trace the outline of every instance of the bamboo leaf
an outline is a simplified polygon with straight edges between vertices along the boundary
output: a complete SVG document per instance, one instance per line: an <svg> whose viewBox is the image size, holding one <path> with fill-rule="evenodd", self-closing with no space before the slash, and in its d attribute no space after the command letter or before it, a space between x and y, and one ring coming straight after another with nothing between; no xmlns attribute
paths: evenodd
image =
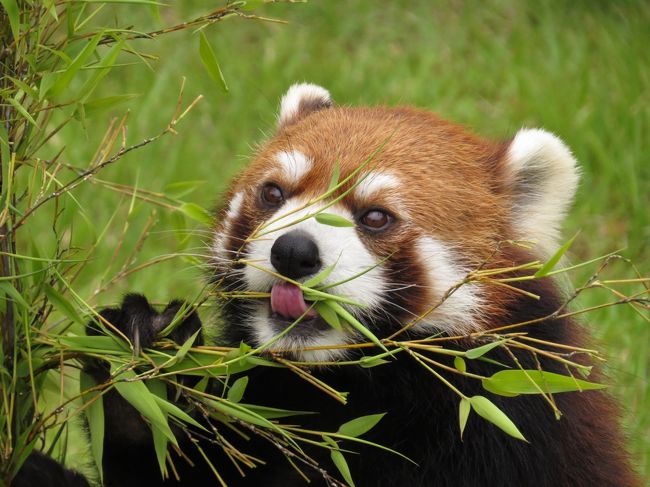
<svg viewBox="0 0 650 487"><path fill-rule="evenodd" d="M354 483L352 479L348 464L340 450L332 449L330 453L332 461L339 471L344 479L350 487L354 487Z"/></svg>
<svg viewBox="0 0 650 487"><path fill-rule="evenodd" d="M72 321L84 325L85 323L73 305L62 295L54 288L48 284L44 283L43 290L47 296L49 301L55 306L55 308L71 320Z"/></svg>
<svg viewBox="0 0 650 487"><path fill-rule="evenodd" d="M8 98L7 100L28 122L35 126L37 126L37 124L35 120L23 106L16 99L12 98Z"/></svg>
<svg viewBox="0 0 650 487"><path fill-rule="evenodd" d="M371 429L384 417L386 413L368 415L356 418L341 425L338 430L340 434L352 437L357 437L362 435Z"/></svg>
<svg viewBox="0 0 650 487"><path fill-rule="evenodd" d="M102 59L98 64L98 69L95 70L90 78L86 81L76 97L83 104L93 92L99 83L110 71L114 65L117 58L124 46L124 42L121 41L116 43L106 55Z"/></svg>
<svg viewBox="0 0 650 487"><path fill-rule="evenodd" d="M162 411L167 414L171 415L184 422L192 425L205 431L209 431L191 416L173 403L169 401L162 397L155 395L154 399Z"/></svg>
<svg viewBox="0 0 650 487"><path fill-rule="evenodd" d="M309 287L314 287L318 285L327 278L331 274L335 267L335 264L331 264L333 265L328 266L315 276L309 279L303 283L304 286Z"/></svg>
<svg viewBox="0 0 650 487"><path fill-rule="evenodd" d="M454 367L461 372L465 372L466 370L466 364L463 358L459 356L455 356L457 357L454 357Z"/></svg>
<svg viewBox="0 0 650 487"><path fill-rule="evenodd" d="M379 356L367 356L360 359L359 364L362 368L370 368L389 363L389 361L384 359Z"/></svg>
<svg viewBox="0 0 650 487"><path fill-rule="evenodd" d="M374 343L376 345L384 351L388 351L378 338L368 329L362 324L350 313L338 303L334 301L330 302L330 307L351 326Z"/></svg>
<svg viewBox="0 0 650 487"><path fill-rule="evenodd" d="M12 33L15 40L18 41L20 34L20 14L18 5L16 0L0 0L0 2L4 8L6 14L8 18Z"/></svg>
<svg viewBox="0 0 650 487"><path fill-rule="evenodd" d="M154 449L161 473L163 478L167 478L168 476L166 461L168 443L168 439L160 429L156 427L152 427L152 437L154 445ZM167 389L164 382L158 379L149 381L148 386L152 393L153 400L165 400L167 396ZM168 419L168 412L161 410L166 422Z"/></svg>
<svg viewBox="0 0 650 487"><path fill-rule="evenodd" d="M199 48L199 55L204 66L210 77L222 88L224 92L228 92L228 87L213 49L209 42L205 34L202 30L200 33Z"/></svg>
<svg viewBox="0 0 650 487"><path fill-rule="evenodd" d="M461 398L459 405L459 416L460 436L462 441L463 434L471 409L471 405L470 400L465 398Z"/></svg>
<svg viewBox="0 0 650 487"><path fill-rule="evenodd" d="M23 297L13 285L10 281L0 281L0 289L10 298L16 303L28 310L30 306Z"/></svg>
<svg viewBox="0 0 650 487"><path fill-rule="evenodd" d="M341 216L330 213L324 212L320 212L313 217L320 223L324 225L332 226L337 227L353 227L356 225L354 223Z"/></svg>
<svg viewBox="0 0 650 487"><path fill-rule="evenodd" d="M239 378L232 384L228 390L227 397L228 401L236 403L239 403L243 397L245 391L248 383L248 377L244 376Z"/></svg>
<svg viewBox="0 0 650 487"><path fill-rule="evenodd" d="M480 416L492 423L506 433L515 438L520 440L527 441L518 429L514 423L510 420L506 414L487 398L483 396L474 396L469 399L472 409Z"/></svg>
<svg viewBox="0 0 650 487"><path fill-rule="evenodd" d="M466 358L471 359L476 359L482 356L490 351L506 342L505 338L504 340L499 340L468 350L464 354Z"/></svg>
<svg viewBox="0 0 650 487"><path fill-rule="evenodd" d="M52 96L55 97L61 94L68 86L77 73L94 52L99 42L104 35L103 31L96 34L87 44L77 56L56 80L50 90ZM41 93L41 97L43 97L48 93Z"/></svg>
<svg viewBox="0 0 650 487"><path fill-rule="evenodd" d="M210 225L213 223L213 219L209 212L206 209L194 203L185 202L177 209L190 218L195 220L206 225Z"/></svg>
<svg viewBox="0 0 650 487"><path fill-rule="evenodd" d="M151 393L145 384L139 380L131 380L129 381L119 380L115 383L115 387L119 394L137 410L156 428L169 440L176 444L176 440L163 413L155 400L155 395ZM136 376L133 371L127 370L120 374L119 379L134 379Z"/></svg>
<svg viewBox="0 0 650 487"><path fill-rule="evenodd" d="M140 96L139 94L123 94L94 99L86 102L81 105L83 108L87 117L91 116L114 107L120 104Z"/></svg>
<svg viewBox="0 0 650 487"><path fill-rule="evenodd" d="M240 405L257 414L265 419L276 419L301 415L307 415L314 414L316 413L308 411L288 410L275 408L271 407L240 403Z"/></svg>
<svg viewBox="0 0 650 487"><path fill-rule="evenodd" d="M338 185L340 176L340 165L338 161L337 161L334 168L327 192L330 192Z"/></svg>
<svg viewBox="0 0 650 487"><path fill-rule="evenodd" d="M200 186L205 184L208 181L202 180L194 180L192 181L184 181L171 183L166 185L164 189L165 193L176 198L181 198L194 191Z"/></svg>
<svg viewBox="0 0 650 487"><path fill-rule="evenodd" d="M578 234L577 232L576 234L559 248L549 259L534 275L534 277L539 278L543 277L549 274L572 245Z"/></svg>
<svg viewBox="0 0 650 487"><path fill-rule="evenodd" d="M569 376L543 371L532 369L534 370L503 370L482 381L484 387L491 392L499 394L503 392L510 394L527 394L556 393L604 389L605 385L591 382Z"/></svg>
<svg viewBox="0 0 650 487"><path fill-rule="evenodd" d="M85 413L87 420L90 437L91 452L101 480L103 483L103 450L105 422L104 415L103 400L98 391L94 391L81 396L85 405L86 403ZM96 385L94 379L87 373L82 370L80 373L80 391L85 391L90 389Z"/></svg>
<svg viewBox="0 0 650 487"><path fill-rule="evenodd" d="M314 302L314 308L319 315L333 328L337 330L342 330L342 325L336 312L330 305L331 301L325 300L323 301L318 301Z"/></svg>
<svg viewBox="0 0 650 487"><path fill-rule="evenodd" d="M201 330L197 330L191 337L187 339L185 343L180 347L178 351L166 366L169 367L183 360L194 343L198 335L200 334Z"/></svg>

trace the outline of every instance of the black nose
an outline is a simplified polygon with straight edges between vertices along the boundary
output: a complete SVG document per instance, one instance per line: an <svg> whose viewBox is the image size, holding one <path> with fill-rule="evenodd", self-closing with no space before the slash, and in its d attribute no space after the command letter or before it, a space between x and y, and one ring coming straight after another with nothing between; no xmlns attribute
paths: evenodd
<svg viewBox="0 0 650 487"><path fill-rule="evenodd" d="M278 238L273 245L271 251L271 263L279 273L291 279L295 279L313 274L319 271L321 264L317 245L307 233L295 230L282 235Z"/></svg>

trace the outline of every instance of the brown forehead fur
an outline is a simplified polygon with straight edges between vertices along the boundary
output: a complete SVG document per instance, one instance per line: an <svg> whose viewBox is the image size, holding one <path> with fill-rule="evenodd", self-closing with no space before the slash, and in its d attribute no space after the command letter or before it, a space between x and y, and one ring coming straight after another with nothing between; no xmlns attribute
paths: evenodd
<svg viewBox="0 0 650 487"><path fill-rule="evenodd" d="M379 149L362 174L374 170L392 174L400 180L402 186L391 194L379 195L382 202L398 199L409 214L407 225L454 245L469 260L482 260L494 250L496 242L505 239L509 233L507 221L509 201L499 189L496 167L505 150L505 146L484 140L428 112L410 108L352 108L338 107L318 111L283 129L263 147L232 189L232 193L261 184L260 175L273 175L273 167L279 167L275 157L278 152L298 150L313 161L313 167L300 183L300 188L287 187L287 191L299 191L306 196L316 196L325 192L336 164L340 164L342 180ZM290 186L297 182L285 181ZM345 199L350 203L352 195Z"/></svg>

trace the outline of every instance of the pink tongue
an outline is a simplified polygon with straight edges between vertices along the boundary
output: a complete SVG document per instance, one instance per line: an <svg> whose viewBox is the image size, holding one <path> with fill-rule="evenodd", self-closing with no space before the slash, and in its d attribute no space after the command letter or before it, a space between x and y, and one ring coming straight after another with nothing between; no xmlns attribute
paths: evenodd
<svg viewBox="0 0 650 487"><path fill-rule="evenodd" d="M305 302L301 289L296 285L286 282L274 284L271 291L271 307L274 312L286 318L295 320L304 314L309 307ZM314 318L317 314L314 310L310 310L304 318Z"/></svg>

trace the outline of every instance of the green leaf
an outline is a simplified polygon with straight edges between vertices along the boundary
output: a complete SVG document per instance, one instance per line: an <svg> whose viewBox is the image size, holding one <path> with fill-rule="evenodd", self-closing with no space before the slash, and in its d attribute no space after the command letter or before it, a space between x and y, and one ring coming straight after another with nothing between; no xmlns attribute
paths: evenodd
<svg viewBox="0 0 650 487"><path fill-rule="evenodd" d="M493 349L508 341L505 339L496 341L468 350L464 354L466 358L471 359L476 359L487 353Z"/></svg>
<svg viewBox="0 0 650 487"><path fill-rule="evenodd" d="M492 423L506 433L515 438L520 440L527 441L518 429L514 423L510 420L506 414L487 398L483 396L474 396L469 399L472 409L480 416Z"/></svg>
<svg viewBox="0 0 650 487"><path fill-rule="evenodd" d="M206 403L221 413L228 415L254 425L272 429L275 431L281 430L278 427L262 416L242 405L235 403L230 403L221 401L209 400L206 399Z"/></svg>
<svg viewBox="0 0 650 487"><path fill-rule="evenodd" d="M170 361L167 365L169 367L178 362L182 361L185 357L192 346L193 346L194 342L201 331L202 330L197 330L191 337L187 339L185 343L180 347L178 351Z"/></svg>
<svg viewBox="0 0 650 487"><path fill-rule="evenodd" d="M165 480L168 476L166 461L168 442L169 441L165 434L156 427L152 427L152 437L154 445L154 449L159 466L160 471L163 478Z"/></svg>
<svg viewBox="0 0 650 487"><path fill-rule="evenodd" d="M362 368L370 368L389 363L389 361L384 359L379 356L367 356L360 359L359 364Z"/></svg>
<svg viewBox="0 0 650 487"><path fill-rule="evenodd" d="M247 376L238 378L228 389L227 398L229 402L239 403L243 397L245 391L249 380Z"/></svg>
<svg viewBox="0 0 650 487"><path fill-rule="evenodd" d="M350 313L338 303L334 301L330 302L330 307L342 318L351 326L358 331L376 345L384 351L388 351L378 338L368 329L362 324Z"/></svg>
<svg viewBox="0 0 650 487"><path fill-rule="evenodd" d="M208 181L202 180L194 180L192 181L184 181L171 183L165 186L164 191L167 195L177 198L181 198L194 191L200 186L205 184Z"/></svg>
<svg viewBox="0 0 650 487"><path fill-rule="evenodd" d="M126 381L118 380L114 386L119 394L146 418L151 424L152 428L157 428L164 436L176 445L176 440L163 413L155 400L155 395L151 393L145 384L139 380ZM119 379L134 379L136 376L133 371L127 370L120 374Z"/></svg>
<svg viewBox="0 0 650 487"><path fill-rule="evenodd" d="M463 358L459 356L454 357L454 367L461 372L465 372L466 370L466 364Z"/></svg>
<svg viewBox="0 0 650 487"><path fill-rule="evenodd" d="M194 203L185 202L177 209L187 216L197 221L206 225L212 225L213 219L209 212L206 209Z"/></svg>
<svg viewBox="0 0 650 487"><path fill-rule="evenodd" d="M330 226L339 227L353 227L356 225L354 223L341 216L329 213L323 212L319 212L314 217L319 223Z"/></svg>
<svg viewBox="0 0 650 487"><path fill-rule="evenodd" d="M91 116L114 107L120 104L140 96L139 94L123 94L94 99L86 102L81 105L83 108L87 117Z"/></svg>
<svg viewBox="0 0 650 487"><path fill-rule="evenodd" d="M499 394L503 392L510 394L541 394L540 390L545 393L556 393L591 390L605 389L605 385L591 382L569 376L543 371L532 369L534 370L508 370L500 371L488 378L483 380L483 385L487 390Z"/></svg>
<svg viewBox="0 0 650 487"><path fill-rule="evenodd" d="M8 98L7 100L28 122L35 126L37 126L37 124L35 120L29 113L16 99L12 98Z"/></svg>
<svg viewBox="0 0 650 487"><path fill-rule="evenodd" d="M333 265L328 266L315 276L309 279L303 283L304 286L312 288L318 285L330 275L335 268L335 264L331 264Z"/></svg>
<svg viewBox="0 0 650 487"><path fill-rule="evenodd" d="M459 416L460 436L462 441L463 434L471 409L471 404L469 399L465 398L461 398L459 405Z"/></svg>
<svg viewBox="0 0 650 487"><path fill-rule="evenodd" d="M276 419L295 416L301 415L305 415L316 414L313 412L307 411L289 410L274 408L272 407L255 405L240 403L240 405L257 414L265 419Z"/></svg>
<svg viewBox="0 0 650 487"><path fill-rule="evenodd" d="M84 325L85 323L73 305L62 295L58 291L48 284L44 283L43 290L47 296L49 301L63 314L72 321Z"/></svg>
<svg viewBox="0 0 650 487"><path fill-rule="evenodd" d="M334 450L334 449L330 451L332 461L339 471L344 479L350 487L354 487L354 483L352 479L348 464L340 450Z"/></svg>
<svg viewBox="0 0 650 487"><path fill-rule="evenodd" d="M13 302L18 304L28 310L30 307L23 297L13 285L10 281L0 281L0 288L7 296L13 300Z"/></svg>
<svg viewBox="0 0 650 487"><path fill-rule="evenodd" d="M152 437L154 445L154 449L161 473L163 478L167 478L168 474L166 462L168 439L159 428L152 428ZM157 379L148 381L148 387L152 393L152 397L156 400L160 399L165 400L167 397L167 389L165 383ZM166 422L168 419L168 412L161 410Z"/></svg>
<svg viewBox="0 0 650 487"><path fill-rule="evenodd" d="M83 67L85 62L91 57L103 35L103 31L100 31L91 39L77 56L70 64L57 78L50 90L52 96L55 97L63 93L79 70ZM41 93L41 97L45 97L46 93Z"/></svg>
<svg viewBox="0 0 650 487"><path fill-rule="evenodd" d="M16 41L20 38L20 14L18 5L16 0L0 0L0 2L4 8L9 21L13 36Z"/></svg>
<svg viewBox="0 0 650 487"><path fill-rule="evenodd" d="M333 328L337 330L342 330L342 325L336 312L330 305L331 301L325 300L321 301L314 302L314 308L319 315Z"/></svg>
<svg viewBox="0 0 650 487"><path fill-rule="evenodd" d="M6 77L11 80L17 87L25 92L29 96L34 99L38 99L38 94L35 89L23 81L19 79L9 76Z"/></svg>
<svg viewBox="0 0 650 487"><path fill-rule="evenodd" d="M94 336L84 336L68 335L58 337L58 342L64 346L72 349L75 351L81 351L80 349L95 351L113 352L117 354L125 352L130 352L124 341L113 337L104 335Z"/></svg>
<svg viewBox="0 0 650 487"><path fill-rule="evenodd" d="M331 192L339 183L340 173L340 166L339 161L337 161L334 168L327 192Z"/></svg>
<svg viewBox="0 0 650 487"><path fill-rule="evenodd" d="M362 435L371 429L384 417L386 413L368 415L356 418L341 425L337 432L343 435L353 437L357 437Z"/></svg>
<svg viewBox="0 0 650 487"><path fill-rule="evenodd" d="M577 233L558 249L555 253L534 275L535 278L540 278L548 275L558 263L562 257L568 250L571 246L578 235Z"/></svg>
<svg viewBox="0 0 650 487"><path fill-rule="evenodd" d="M84 103L98 85L101 80L110 72L119 54L122 50L125 42L121 41L115 44L111 49L101 60L97 65L91 77L86 81L76 97L79 100Z"/></svg>
<svg viewBox="0 0 650 487"><path fill-rule="evenodd" d="M204 32L200 31L199 52L201 60L206 70L212 79L222 88L224 92L228 92L228 87L215 54Z"/></svg>
<svg viewBox="0 0 650 487"><path fill-rule="evenodd" d="M154 399L162 411L167 414L171 415L184 422L192 425L204 430L204 431L208 431L206 428L188 414L173 403L158 395L154 395Z"/></svg>
<svg viewBox="0 0 650 487"><path fill-rule="evenodd" d="M85 413L87 420L90 436L91 452L100 477L100 481L103 481L103 471L102 466L105 423L104 415L103 400L98 391L92 391L82 396L82 401L86 404ZM92 376L82 370L80 373L80 392L88 390L95 386L96 384Z"/></svg>

